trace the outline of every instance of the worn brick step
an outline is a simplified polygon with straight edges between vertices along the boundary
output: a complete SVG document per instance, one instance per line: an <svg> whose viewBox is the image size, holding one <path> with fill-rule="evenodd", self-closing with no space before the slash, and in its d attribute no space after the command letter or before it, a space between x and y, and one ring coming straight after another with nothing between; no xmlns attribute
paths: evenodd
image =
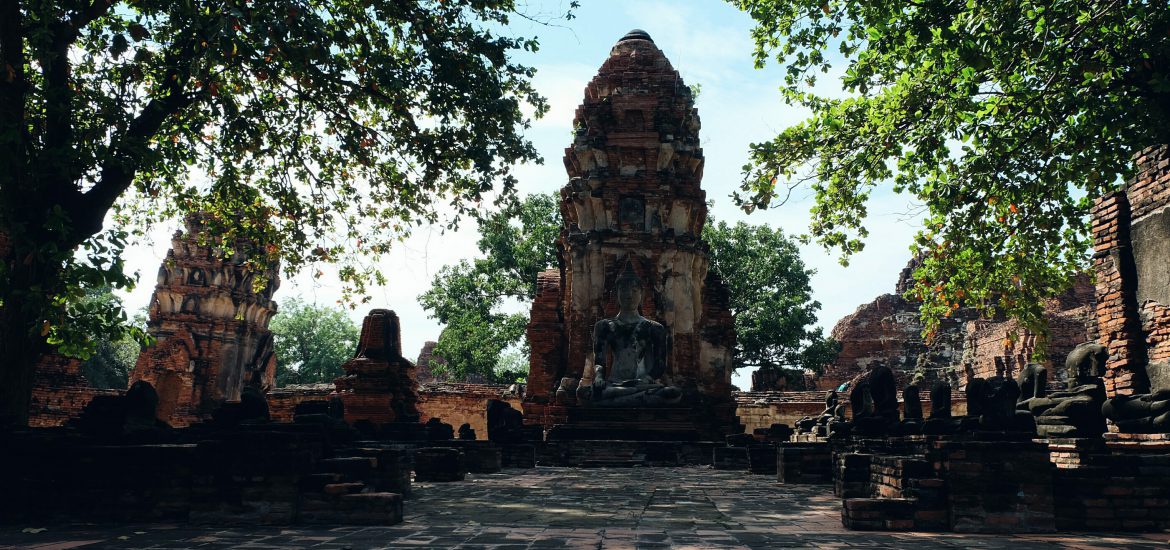
<svg viewBox="0 0 1170 550"><path fill-rule="evenodd" d="M340 483L328 484L323 487L323 493L330 495L342 495L358 493L362 492L366 487L365 483L355 482L351 482L347 483Z"/></svg>
<svg viewBox="0 0 1170 550"><path fill-rule="evenodd" d="M331 507L326 509L314 507L307 509L303 506L298 516L299 522L307 524L391 525L401 523L403 515L402 495L383 492L381 493L367 493L344 495Z"/></svg>
<svg viewBox="0 0 1170 550"><path fill-rule="evenodd" d="M360 479L371 474L376 470L377 460L371 457L342 457L338 458L325 459L318 462L317 471L324 473L339 473L353 478Z"/></svg>

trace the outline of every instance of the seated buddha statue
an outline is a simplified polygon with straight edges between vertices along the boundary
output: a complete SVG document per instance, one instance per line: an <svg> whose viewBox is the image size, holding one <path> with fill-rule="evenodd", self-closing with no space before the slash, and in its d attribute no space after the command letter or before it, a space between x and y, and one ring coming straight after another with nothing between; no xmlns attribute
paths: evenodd
<svg viewBox="0 0 1170 550"><path fill-rule="evenodd" d="M1170 364L1163 362L1151 362L1145 366L1150 388L1148 393L1129 395L1119 395L1105 401L1102 407L1102 413L1117 426L1121 433L1170 433Z"/></svg>
<svg viewBox="0 0 1170 550"><path fill-rule="evenodd" d="M1040 437L1099 437L1106 429L1102 406L1106 399L1106 389L1101 378L1108 355L1105 346L1094 343L1083 343L1067 356L1066 369L1068 377L1067 389L1046 394L1039 392L1034 396L1022 396L1017 408L1030 411L1034 415ZM1026 373L1043 371L1043 367L1028 365L1021 374L1026 378ZM1042 375L1036 378L1038 382L1043 381Z"/></svg>
<svg viewBox="0 0 1170 550"><path fill-rule="evenodd" d="M662 324L642 317L638 310L643 295L642 282L628 262L626 268L616 282L619 311L616 316L598 321L593 329L594 370L592 384L579 386L578 398L596 406L634 407L671 405L680 402L682 395L680 388L664 385L660 380L667 366L669 332Z"/></svg>

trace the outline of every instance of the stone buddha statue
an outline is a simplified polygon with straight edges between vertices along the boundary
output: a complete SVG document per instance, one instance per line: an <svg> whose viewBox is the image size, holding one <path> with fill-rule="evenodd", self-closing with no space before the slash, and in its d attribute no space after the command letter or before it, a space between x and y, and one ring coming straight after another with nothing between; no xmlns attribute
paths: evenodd
<svg viewBox="0 0 1170 550"><path fill-rule="evenodd" d="M1108 353L1104 346L1096 343L1081 343L1066 357L1066 370L1069 376L1066 390L1045 394L1037 390L1038 396L1022 395L1018 408L1032 413L1035 417L1039 435L1045 437L1099 437L1106 429L1102 406L1106 399L1106 391L1102 378ZM1024 372L1043 371L1043 367L1029 365ZM1037 381L1043 381L1042 375Z"/></svg>
<svg viewBox="0 0 1170 550"><path fill-rule="evenodd" d="M627 407L672 405L679 402L683 394L680 389L662 384L659 380L666 370L669 347L667 329L661 324L641 316L638 311L643 296L642 282L628 262L623 272L616 281L617 299L620 310L615 317L598 321L593 329L594 374L591 386L583 384L578 388L578 398L594 405Z"/></svg>
<svg viewBox="0 0 1170 550"><path fill-rule="evenodd" d="M1170 363L1161 361L1148 363L1145 368L1149 383L1149 392L1135 395L1119 395L1107 400L1102 407L1103 415L1116 424L1121 433L1170 433Z"/></svg>

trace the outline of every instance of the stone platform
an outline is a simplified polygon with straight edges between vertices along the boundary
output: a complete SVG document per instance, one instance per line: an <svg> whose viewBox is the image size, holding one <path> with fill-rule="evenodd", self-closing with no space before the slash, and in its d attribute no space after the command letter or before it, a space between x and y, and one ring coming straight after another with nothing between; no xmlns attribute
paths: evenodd
<svg viewBox="0 0 1170 550"><path fill-rule="evenodd" d="M414 496L408 499L403 523L393 526L280 528L171 525L160 524L105 527L32 524L0 529L0 548L107 548L130 549L165 548L312 548L335 549L405 548L514 549L559 548L619 549L652 548L922 548L1044 549L1065 548L1165 548L1170 534L1123 534L998 535L849 532L841 526L839 501L828 486L783 485L762 476L700 468L654 468L588 469L538 468L483 475L469 474L469 483L416 483Z"/></svg>
<svg viewBox="0 0 1170 550"><path fill-rule="evenodd" d="M550 441L588 440L593 441L680 441L723 440L723 433L701 411L686 407L630 408L623 407L578 407L567 409L567 422L553 426L547 435Z"/></svg>

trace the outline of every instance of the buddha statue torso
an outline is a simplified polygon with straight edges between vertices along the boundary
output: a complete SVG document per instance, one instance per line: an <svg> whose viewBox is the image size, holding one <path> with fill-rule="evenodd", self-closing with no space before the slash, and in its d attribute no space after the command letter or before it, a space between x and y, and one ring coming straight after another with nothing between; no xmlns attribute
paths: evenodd
<svg viewBox="0 0 1170 550"><path fill-rule="evenodd" d="M661 324L642 317L637 310L642 298L641 282L628 263L626 271L617 281L619 311L616 316L598 321L594 326L593 335L594 366L592 384L579 387L578 398L596 405L621 406L651 406L677 403L681 398L681 390L665 385L658 380L665 372L669 346L668 330Z"/></svg>
<svg viewBox="0 0 1170 550"><path fill-rule="evenodd" d="M596 363L604 364L608 363L610 367L606 379L615 382L652 379L661 376L665 366L666 350L666 331L663 325L644 318L631 322L624 322L617 318L601 320L595 326L594 333ZM611 359L607 361L604 356L611 353Z"/></svg>

